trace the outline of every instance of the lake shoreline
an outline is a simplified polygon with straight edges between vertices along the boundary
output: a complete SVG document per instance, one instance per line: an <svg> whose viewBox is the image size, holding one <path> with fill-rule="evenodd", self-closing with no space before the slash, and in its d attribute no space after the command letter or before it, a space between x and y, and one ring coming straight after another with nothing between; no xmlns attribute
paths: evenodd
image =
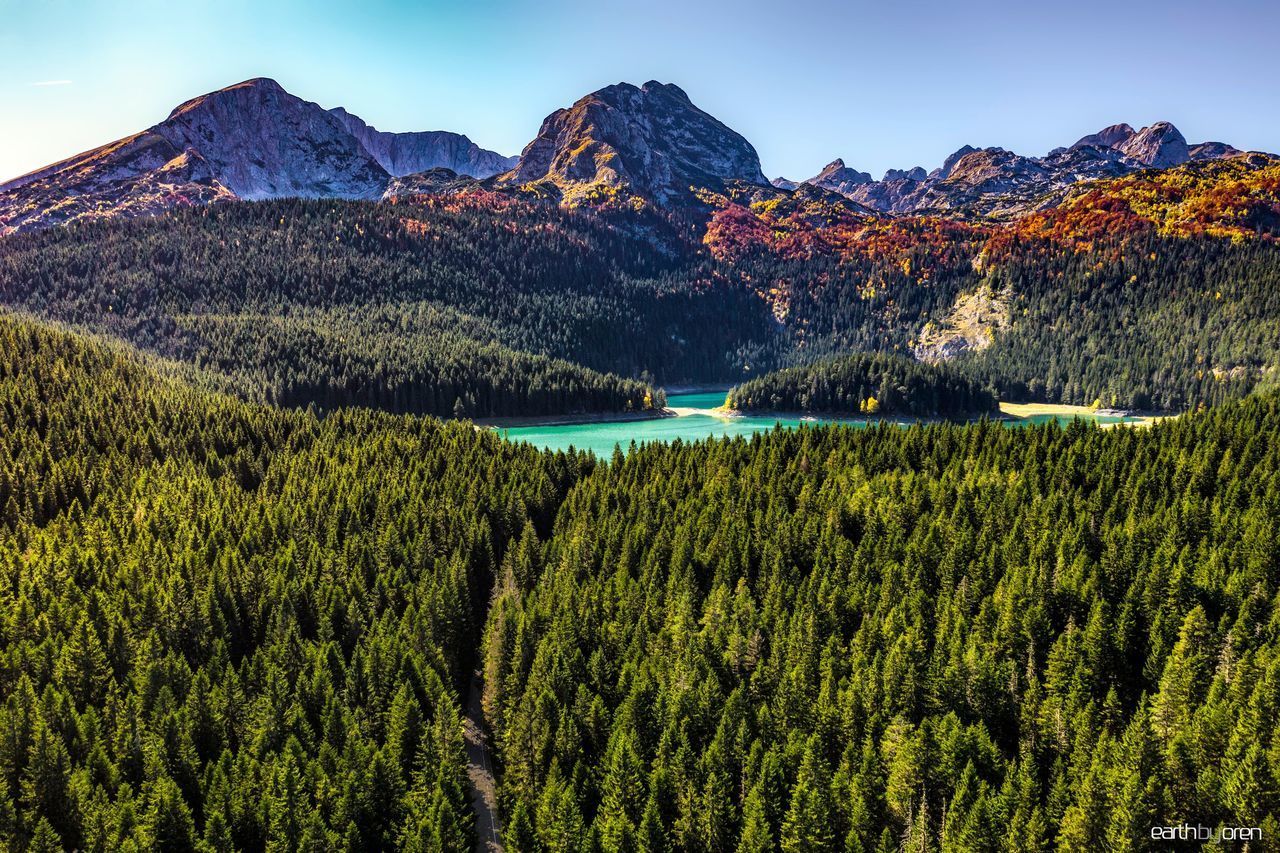
<svg viewBox="0 0 1280 853"><path fill-rule="evenodd" d="M571 426L610 423L620 423L644 421L678 417L678 413L669 407L664 409L639 412L570 413L558 415L496 417L471 419L476 426L489 429L500 430L510 428L516 428L550 426Z"/></svg>
<svg viewBox="0 0 1280 853"><path fill-rule="evenodd" d="M586 414L581 413L528 417L487 418L474 420L475 428L494 432L503 438L550 449L581 448L605 457L616 447L679 439L695 441L714 436L747 436L762 430L830 425L856 429L888 425L903 427L944 423L963 425L986 420L1014 428L1052 422L1065 425L1078 418L1103 430L1123 425L1142 429L1170 415L1166 413L1144 413L1059 404L1001 402L999 411L982 413L970 418L929 417L894 414L819 413L788 411L749 411L724 408L720 392L703 389L693 394L670 394L667 408L659 410Z"/></svg>
<svg viewBox="0 0 1280 853"><path fill-rule="evenodd" d="M1037 417L1080 418L1088 421L1100 418L1121 418L1126 425L1147 426L1177 414L1150 412L1136 412L1120 409L1092 409L1086 406L1062 404L1020 403L1002 401L998 412L981 414L969 417L916 416L887 414L882 416L850 413L814 412L779 410L742 410L719 407L708 409L677 406L643 412L570 413L557 415L500 417L472 419L476 426L493 430L557 426L585 426L596 424L637 422L700 415L723 419L758 418L819 423L873 424L883 422L898 425L948 423L959 424L976 423L984 419L1014 423ZM1113 422L1099 425L1105 427L1119 425ZM695 393L712 393L704 390Z"/></svg>
<svg viewBox="0 0 1280 853"><path fill-rule="evenodd" d="M1102 428L1124 425L1148 427L1164 419L1178 417L1180 413L1126 410L1117 408L1093 408L1081 405L1040 403L1020 403L1008 401L1000 401L1000 411L1004 419L1017 421L1046 416L1058 418L1078 417L1087 420L1102 418L1118 418L1123 420L1118 422L1098 424Z"/></svg>

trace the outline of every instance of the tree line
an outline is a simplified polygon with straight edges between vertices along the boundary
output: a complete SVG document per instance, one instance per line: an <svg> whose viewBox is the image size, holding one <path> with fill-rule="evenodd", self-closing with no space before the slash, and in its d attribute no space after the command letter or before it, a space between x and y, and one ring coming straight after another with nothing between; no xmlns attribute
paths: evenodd
<svg viewBox="0 0 1280 853"><path fill-rule="evenodd" d="M928 365L904 357L881 353L859 353L779 370L737 385L728 392L726 403L732 409L815 412L852 415L902 415L920 417L969 417L998 413L998 399L992 391L944 365Z"/></svg>
<svg viewBox="0 0 1280 853"><path fill-rule="evenodd" d="M551 541L507 553L499 574L485 635L485 711L496 733L508 846L516 850L775 851L1059 851L1168 849L1149 835L1152 825L1257 826L1270 850L1279 827L1280 638L1277 619L1280 536L1280 399L1271 394L1142 430L1050 425L1014 430L995 424L806 428L730 440L645 446L595 471L567 494Z"/></svg>
<svg viewBox="0 0 1280 853"><path fill-rule="evenodd" d="M166 357L207 364L233 377L253 398L325 404L346 403L450 416L458 399L475 416L633 410L661 382L736 377L741 338L765 335L768 311L746 291L708 286L693 287L665 278L673 263L640 239L586 215L522 206L499 210L426 201L420 204L373 204L291 200L200 208L144 220L86 224L7 238L0 262L0 304L107 334ZM733 324L716 323L726 310L736 318Z"/></svg>
<svg viewBox="0 0 1280 853"><path fill-rule="evenodd" d="M246 403L165 376L127 350L3 315L0 319L0 827L0 845L13 850L470 850L474 829L467 797L459 689L471 668L493 570L511 543L549 530L566 488L593 466L588 457L535 453L462 425L348 409L325 416Z"/></svg>
<svg viewBox="0 0 1280 853"><path fill-rule="evenodd" d="M294 405L367 405L399 412L491 416L637 409L664 383L742 382L776 369L862 351L909 356L925 324L946 325L958 297L982 289L1008 295L1007 328L995 334L992 347L957 358L950 367L1007 399L1178 411L1214 404L1276 384L1280 329L1280 248L1271 241L1119 231L1070 242L1033 232L997 232L924 219L844 229L847 246L823 230L822 251L716 253L696 240L696 230L665 231L652 222L513 202L428 198L399 204L293 200L206 207L143 220L91 223L7 238L0 262L0 303L117 337L169 358L206 365L234 381L245 397Z"/></svg>

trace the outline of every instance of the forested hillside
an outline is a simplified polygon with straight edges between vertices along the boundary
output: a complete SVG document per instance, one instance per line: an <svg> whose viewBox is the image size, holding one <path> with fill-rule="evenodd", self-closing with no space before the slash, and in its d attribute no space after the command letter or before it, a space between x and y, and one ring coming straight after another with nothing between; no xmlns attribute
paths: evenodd
<svg viewBox="0 0 1280 853"><path fill-rule="evenodd" d="M1268 840L1280 833L1280 631L1276 607L1280 557L1280 398L1266 394L1142 430L981 425L803 429L729 441L647 446L607 463L513 446L463 425L349 409L323 417L242 402L191 386L124 349L7 316L0 318L0 596L0 839L13 850L242 849L471 849L457 697L470 668L482 664L509 850L705 850L1041 850L1150 849L1148 827L1182 822L1260 826Z"/></svg>
<svg viewBox="0 0 1280 853"><path fill-rule="evenodd" d="M268 401L287 406L370 406L389 411L455 416L552 415L575 412L638 411L663 407L665 395L642 382L592 370L564 360L503 347L491 324L423 301L388 306L303 310L286 315L254 314L188 314L175 319L179 336L196 354L196 364L228 377L248 397L264 396Z"/></svg>
<svg viewBox="0 0 1280 853"><path fill-rule="evenodd" d="M162 378L127 352L0 316L0 720L0 845L12 850L470 850L471 814L466 800L458 689L473 660L492 572L511 542L548 532L565 489L591 465L586 459L536 454L471 429L356 410L325 418L239 403Z"/></svg>
<svg viewBox="0 0 1280 853"><path fill-rule="evenodd" d="M1080 851L1168 849L1148 835L1152 825L1259 826L1270 850L1280 829L1280 624L1277 595L1280 559L1280 399L1268 395L1142 430L984 425L799 429L728 442L647 446L595 472L568 495L546 547L503 564L485 638L486 709L500 745L508 840L515 850L571 850L584 836L604 850Z"/></svg>
<svg viewBox="0 0 1280 853"><path fill-rule="evenodd" d="M780 198L750 194L720 199L703 237L707 250L723 265L736 271L769 303L783 329L763 363L800 363L852 351L915 353L927 329L948 329L983 342L950 352L951 366L995 387L1002 398L1180 411L1239 397L1255 388L1274 386L1280 373L1280 183L1274 158L1252 158L1247 161L1191 164L1159 173L1085 184L1065 205L1004 224L933 217L876 218L849 211L826 196L807 191ZM978 292L998 294L994 317L979 323L957 308Z"/></svg>
<svg viewBox="0 0 1280 853"><path fill-rule="evenodd" d="M740 377L741 352L768 336L768 309L746 289L668 279L671 261L651 243L611 227L605 220L509 201L427 199L418 205L288 201L213 207L144 220L84 225L6 238L0 257L0 301L46 317L103 331L164 355L215 366L232 375L256 398L289 402L354 403L451 416L460 397L469 415L499 415L639 409L654 381Z"/></svg>
<svg viewBox="0 0 1280 853"><path fill-rule="evenodd" d="M482 192L388 203L283 201L215 206L142 220L92 223L5 238L0 258L0 303L108 334L223 375L248 399L304 406L368 405L393 411L478 417L638 410L661 406L660 385L742 382L775 369L858 352L949 358L950 367L1007 398L1185 412L1276 384L1280 330L1280 252L1254 184L1270 173L1214 166L1225 188L1197 172L1185 191L1172 169L1153 187L1136 179L1090 191L1063 206L1004 226L921 217L886 219L851 213L825 193L741 204L724 197L708 223L642 212L576 212ZM990 317L977 322L960 309L977 294L990 294ZM969 334L978 344L921 348L922 339Z"/></svg>
<svg viewBox="0 0 1280 853"><path fill-rule="evenodd" d="M1057 401L1178 412L1241 397L1257 388L1275 387L1280 380L1280 246L1262 242L1236 244L1215 238L1172 238L1154 236L1097 242L1090 251L1063 251L1038 241L1014 247L1006 263L992 267L986 282L995 290L1011 289L1011 326L986 350L958 360L955 366L975 377L995 384L1004 399Z"/></svg>
<svg viewBox="0 0 1280 853"><path fill-rule="evenodd" d="M944 366L921 364L905 357L876 353L860 353L773 372L736 386L728 393L726 403L729 408L743 410L772 410L874 415L906 415L920 417L968 417L998 413L998 399L992 391Z"/></svg>

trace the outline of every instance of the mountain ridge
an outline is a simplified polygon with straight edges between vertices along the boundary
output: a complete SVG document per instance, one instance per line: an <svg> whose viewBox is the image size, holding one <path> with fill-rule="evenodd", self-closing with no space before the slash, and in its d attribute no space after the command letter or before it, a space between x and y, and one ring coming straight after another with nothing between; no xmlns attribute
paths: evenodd
<svg viewBox="0 0 1280 853"><path fill-rule="evenodd" d="M331 111L289 93L273 79L253 78L190 99L176 106L164 120L143 131L84 152L0 184L0 234L105 217L150 215L192 204L293 197L304 198L380 199L394 181L415 172L445 167L463 173L472 168L485 178L505 168L511 159L480 148L463 135L438 130L421 134L384 134L346 111Z"/></svg>
<svg viewBox="0 0 1280 853"><path fill-rule="evenodd" d="M805 183L833 190L856 202L886 214L933 214L961 212L982 217L1019 215L1056 204L1062 192L1074 184L1094 179L1118 177L1147 169L1169 169L1194 160L1226 159L1248 153L1222 142L1188 143L1176 126L1165 120L1137 130L1123 122L1084 136L1068 147L1055 148L1043 157L1024 156L998 147L975 148L966 144L946 158L941 166L926 174L919 166L909 170L890 169L879 182L837 160Z"/></svg>
<svg viewBox="0 0 1280 853"><path fill-rule="evenodd" d="M625 82L605 86L550 114L518 157L507 157L479 147L466 136L444 130L397 133L380 131L343 107L325 108L288 93L277 81L259 76L191 99L176 106L165 120L145 130L0 184L0 235L89 219L157 214L176 207L275 198L389 199L409 195L451 194L484 188L568 206L705 210L720 194L764 196L815 187L852 202L855 210L875 215L937 215L953 218L1009 218L1056 206L1074 184L1201 161L1239 157L1247 153L1220 141L1190 144L1173 124L1162 120L1137 130L1125 123L1112 125L1038 158L994 147L961 146L937 168L888 169L879 181L837 158L805 182L765 178L756 150L746 138L696 106L680 86L651 80L639 87Z"/></svg>

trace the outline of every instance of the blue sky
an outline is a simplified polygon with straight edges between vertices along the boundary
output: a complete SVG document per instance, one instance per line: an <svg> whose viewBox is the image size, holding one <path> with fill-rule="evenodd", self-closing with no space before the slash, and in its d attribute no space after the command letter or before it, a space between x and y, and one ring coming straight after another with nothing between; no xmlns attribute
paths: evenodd
<svg viewBox="0 0 1280 853"><path fill-rule="evenodd" d="M830 0L595 2L453 2L210 0L0 0L0 181L147 127L190 97L254 76L272 76L293 93L326 106L341 105L386 130L450 129L506 154L518 153L547 113L602 85L623 80L677 82L702 107L754 142L768 176L808 177L836 156L878 176L888 167L934 166L962 144L1000 146L1035 155L1111 123L1171 120L1194 142L1213 137L1247 148L1280 151L1280 87L1273 62L1280 37L1280 2L1086 1L1067 3L917 0L837 3Z"/></svg>

